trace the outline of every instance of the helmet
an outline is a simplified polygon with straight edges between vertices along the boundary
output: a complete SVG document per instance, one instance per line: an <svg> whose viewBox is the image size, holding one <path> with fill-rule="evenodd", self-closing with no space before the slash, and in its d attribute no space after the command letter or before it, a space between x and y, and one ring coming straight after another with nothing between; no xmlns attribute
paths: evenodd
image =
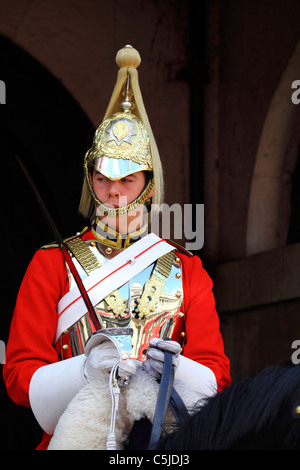
<svg viewBox="0 0 300 470"><path fill-rule="evenodd" d="M156 144L143 102L138 81L137 67L141 60L138 51L130 46L126 46L117 53L116 61L120 68L114 90L103 121L95 132L92 146L87 152L84 159L84 181L79 210L86 217L91 216L95 207L99 207L103 215L116 216L124 215L147 201L154 186L155 192L152 203L162 204L163 184L163 178L160 158ZM105 206L96 196L91 185L89 175L94 169L113 181L121 179L130 174L141 171L148 171L150 176L146 180L146 186L138 197L132 202L124 207L116 208Z"/></svg>
<svg viewBox="0 0 300 470"><path fill-rule="evenodd" d="M92 146L86 154L84 161L84 169L86 181L91 195L96 206L101 208L101 212L105 215L116 216L123 215L145 202L153 188L154 184L152 174L141 194L132 202L126 206L115 209L104 205L96 196L91 185L89 178L90 169L94 169L113 181L124 178L126 176L139 171L146 171L153 172L153 167L148 134L144 125L136 116L129 112L123 112L114 114L111 118L107 119L100 125L95 134Z"/></svg>

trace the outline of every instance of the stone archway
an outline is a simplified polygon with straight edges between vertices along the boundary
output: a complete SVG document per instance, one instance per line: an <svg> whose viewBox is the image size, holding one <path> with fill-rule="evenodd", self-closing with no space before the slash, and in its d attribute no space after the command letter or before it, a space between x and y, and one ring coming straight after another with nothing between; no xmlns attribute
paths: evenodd
<svg viewBox="0 0 300 470"><path fill-rule="evenodd" d="M296 141L295 136L299 136L299 114L300 108L293 104L291 99L292 91L291 86L294 80L300 76L300 42L298 42L282 76L270 104L262 131L255 162L250 190L246 240L246 252L247 256L286 245L289 226L289 210L288 206L290 198L291 186L287 180L288 174L294 170L298 154L299 142Z"/></svg>
<svg viewBox="0 0 300 470"><path fill-rule="evenodd" d="M0 36L1 78L5 83L7 95L6 104L0 107L1 201L1 210L0 214L2 269L1 284L2 289L1 330L0 340L6 343L18 288L27 266L34 252L41 246L53 240L53 234L44 220L37 202L18 165L15 157L16 153L25 163L56 223L63 236L71 235L85 226L77 213L83 175L81 170L84 154L89 143L87 137L93 128L90 122L70 94L57 79L29 54L6 38ZM0 382L0 412L4 430L0 446L6 449L20 449L33 448L38 444L40 431L30 410L14 405L7 397L2 379Z"/></svg>

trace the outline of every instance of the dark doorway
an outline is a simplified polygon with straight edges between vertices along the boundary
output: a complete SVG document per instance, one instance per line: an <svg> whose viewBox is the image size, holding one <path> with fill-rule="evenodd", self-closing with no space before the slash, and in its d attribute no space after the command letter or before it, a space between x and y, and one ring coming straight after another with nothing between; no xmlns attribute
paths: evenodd
<svg viewBox="0 0 300 470"><path fill-rule="evenodd" d="M18 288L27 266L35 251L41 246L53 240L53 235L42 215L36 200L16 161L15 154L19 156L28 169L63 237L70 236L83 228L86 223L77 213L82 181L82 166L84 153L90 145L94 130L92 125L78 104L60 82L44 67L22 49L6 38L0 36L0 78L6 84L6 104L0 107L1 196L1 250L2 260L1 293L2 306L0 314L1 318L0 340L6 343ZM3 432L1 438L0 449L33 449L39 442L41 431L34 419L30 410L13 404L6 394L1 372L0 387L0 413Z"/></svg>

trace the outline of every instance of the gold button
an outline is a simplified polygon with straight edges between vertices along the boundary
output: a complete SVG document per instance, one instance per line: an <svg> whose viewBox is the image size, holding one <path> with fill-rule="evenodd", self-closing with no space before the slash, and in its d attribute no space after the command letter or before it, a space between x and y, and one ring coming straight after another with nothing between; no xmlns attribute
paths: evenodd
<svg viewBox="0 0 300 470"><path fill-rule="evenodd" d="M176 264L180 263L180 258L178 257L175 258L175 263L178 263Z"/></svg>
<svg viewBox="0 0 300 470"><path fill-rule="evenodd" d="M96 242L92 241L90 244L90 246L95 247L96 246Z"/></svg>
<svg viewBox="0 0 300 470"><path fill-rule="evenodd" d="M181 337L185 337L186 335L185 331L184 333L183 331L181 334Z"/></svg>
<svg viewBox="0 0 300 470"><path fill-rule="evenodd" d="M179 312L178 316L179 318L183 318L184 317L184 313L183 312Z"/></svg>
<svg viewBox="0 0 300 470"><path fill-rule="evenodd" d="M177 292L176 295L177 298L179 298L183 295L182 294L181 292Z"/></svg>
<svg viewBox="0 0 300 470"><path fill-rule="evenodd" d="M68 350L69 346L66 344L64 345L63 346L63 350Z"/></svg>
<svg viewBox="0 0 300 470"><path fill-rule="evenodd" d="M298 414L300 414L300 405L298 405L297 407L296 405L295 412Z"/></svg>
<svg viewBox="0 0 300 470"><path fill-rule="evenodd" d="M176 279L178 279L182 276L181 275L180 273L176 273L175 276Z"/></svg>
<svg viewBox="0 0 300 470"><path fill-rule="evenodd" d="M105 251L107 254L111 254L112 252L112 248L111 247L107 247L105 250Z"/></svg>
<svg viewBox="0 0 300 470"><path fill-rule="evenodd" d="M68 334L68 330L67 329L63 331L64 336L66 334Z"/></svg>

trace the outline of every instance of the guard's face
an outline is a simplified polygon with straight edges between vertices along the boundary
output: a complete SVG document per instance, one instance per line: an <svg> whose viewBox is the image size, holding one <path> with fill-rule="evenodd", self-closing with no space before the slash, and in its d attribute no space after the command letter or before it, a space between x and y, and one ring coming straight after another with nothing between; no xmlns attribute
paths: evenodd
<svg viewBox="0 0 300 470"><path fill-rule="evenodd" d="M95 170L93 172L91 183L97 198L104 204L116 208L125 206L136 199L140 194L144 188L146 183L145 173L141 171L136 173L131 174L119 180L113 181Z"/></svg>
<svg viewBox="0 0 300 470"><path fill-rule="evenodd" d="M101 202L107 206L115 208L123 207L134 201L141 193L145 187L146 183L146 178L144 172L142 171L128 175L120 180L113 181L102 174L94 170L92 175L90 177L90 181L96 196ZM105 216L97 208L97 215L102 219L104 219L105 223L116 230L121 233L127 233L135 231L142 225L144 208L143 205L125 215L117 217Z"/></svg>

